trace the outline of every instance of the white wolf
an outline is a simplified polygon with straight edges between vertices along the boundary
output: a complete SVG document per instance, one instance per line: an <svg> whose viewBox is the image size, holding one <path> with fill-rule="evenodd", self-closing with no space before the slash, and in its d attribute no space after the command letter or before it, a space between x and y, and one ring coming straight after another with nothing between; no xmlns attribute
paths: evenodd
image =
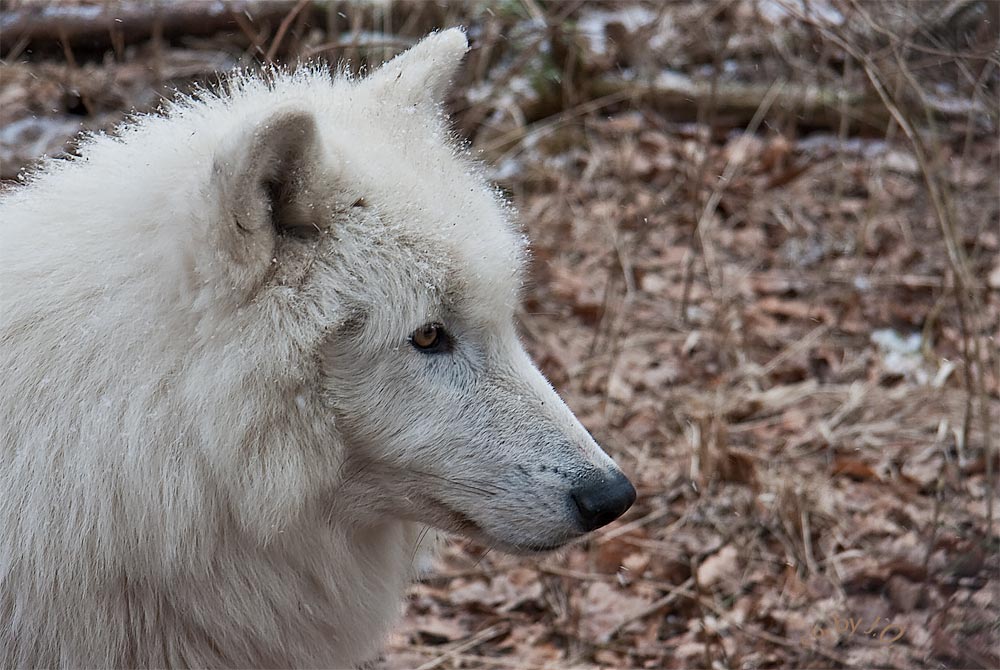
<svg viewBox="0 0 1000 670"><path fill-rule="evenodd" d="M621 515L636 492L534 368L518 341L513 320L524 253L508 207L451 139L438 102L468 47L463 32L455 28L433 35L361 81L315 71L235 80L226 93L184 100L86 144L77 160L47 162L26 184L3 195L0 217L0 665L11 667L345 667L372 657L400 609L420 535L429 526L457 532L511 552L535 552L556 548Z"/></svg>

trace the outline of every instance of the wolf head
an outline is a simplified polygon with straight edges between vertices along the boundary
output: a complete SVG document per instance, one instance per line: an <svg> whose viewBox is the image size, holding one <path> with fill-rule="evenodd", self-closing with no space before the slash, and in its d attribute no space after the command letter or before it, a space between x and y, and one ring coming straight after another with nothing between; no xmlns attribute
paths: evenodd
<svg viewBox="0 0 1000 670"><path fill-rule="evenodd" d="M282 100L253 111L251 122L225 135L213 157L210 244L220 252L212 266L224 268L228 300L260 306L280 295L284 308L311 313L310 321L326 324L313 344L298 344L317 365L314 390L288 395L287 402L319 407L328 423L329 448L337 450L336 470L316 477L325 490L316 492L316 503L338 517L374 524L385 518L407 519L458 532L511 552L551 550L619 517L635 499L634 487L589 435L530 361L516 335L515 318L525 254L523 238L512 222L512 210L450 138L439 101L468 47L463 32L453 29L432 35L361 81L326 81L327 93L277 83L269 92Z"/></svg>
<svg viewBox="0 0 1000 670"><path fill-rule="evenodd" d="M635 491L528 360L513 327L525 250L509 208L450 138L438 101L467 47L461 31L445 31L428 39L363 80L312 70L235 78L227 92L179 99L161 114L132 119L114 134L86 137L75 159L43 162L26 184L0 195L0 587L0 656L17 666L349 667L368 658L401 599L425 522L513 552L553 549L617 517L631 504Z"/></svg>

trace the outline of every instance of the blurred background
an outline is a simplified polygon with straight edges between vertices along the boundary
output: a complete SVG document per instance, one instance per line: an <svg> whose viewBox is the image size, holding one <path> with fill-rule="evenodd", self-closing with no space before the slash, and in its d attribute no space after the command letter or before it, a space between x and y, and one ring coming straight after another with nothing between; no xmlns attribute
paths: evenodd
<svg viewBox="0 0 1000 670"><path fill-rule="evenodd" d="M996 518L1000 399L1000 150L998 130L1000 3L993 0L701 0L658 2L553 0L325 2L313 1L3 2L0 7L0 188L8 188L37 157L72 155L79 130L110 131L130 114L154 111L163 98L216 82L231 68L314 61L355 71L376 66L436 28L465 25L473 46L447 103L456 129L516 204L533 249L532 276L520 322L527 345L570 406L637 483L640 499L626 517L582 544L547 558L517 560L460 539L449 544L432 572L412 589L404 621L374 668L1000 668L1000 527Z"/></svg>

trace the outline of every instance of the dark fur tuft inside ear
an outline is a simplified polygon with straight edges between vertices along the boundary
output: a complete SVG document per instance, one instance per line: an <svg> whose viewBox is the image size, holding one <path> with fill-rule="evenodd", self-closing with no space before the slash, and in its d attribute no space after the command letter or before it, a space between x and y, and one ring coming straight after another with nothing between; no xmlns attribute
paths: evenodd
<svg viewBox="0 0 1000 670"><path fill-rule="evenodd" d="M270 264L279 240L283 236L308 238L318 234L320 228L308 206L320 166L317 124L312 114L302 111L287 111L278 113L260 123L251 131L235 136L216 156L214 175L223 215L222 245L241 264L263 268Z"/></svg>
<svg viewBox="0 0 1000 670"><path fill-rule="evenodd" d="M264 192L271 209L271 227L279 234L286 234L298 237L309 237L320 231L314 221L308 220L308 211L304 205L318 165L317 145L318 141L318 131L313 116L305 112L289 112L268 121L259 129L255 139L256 153L262 170L260 187Z"/></svg>

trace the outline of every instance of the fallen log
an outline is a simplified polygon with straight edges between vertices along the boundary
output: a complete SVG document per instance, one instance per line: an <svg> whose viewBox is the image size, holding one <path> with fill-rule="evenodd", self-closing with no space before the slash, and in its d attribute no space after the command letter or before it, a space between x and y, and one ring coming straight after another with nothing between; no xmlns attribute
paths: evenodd
<svg viewBox="0 0 1000 670"><path fill-rule="evenodd" d="M232 0L209 2L197 0L182 0L178 2L127 2L97 5L68 5L28 4L5 10L0 15L0 55L7 56L16 46L18 51L28 48L61 48L61 42L67 41L76 49L106 49L115 43L130 44L158 35L168 38L179 35L208 36L227 30L239 30L237 14L256 23L281 21L297 4L292 0Z"/></svg>
<svg viewBox="0 0 1000 670"><path fill-rule="evenodd" d="M282 21L296 11L298 0L198 0L132 1L94 5L64 5L26 4L4 9L0 16L0 57L6 57L13 52L20 53L27 49L62 52L65 41L75 50L100 51L140 42L156 36L169 40L183 36L206 37L223 32L246 33L248 27L269 25L270 29L262 38L267 40ZM305 25L322 26L329 35L356 31L357 26L379 24L384 20L390 25L407 26L410 35L423 34L441 25L447 18L447 6L420 0L393 0L383 3L359 3L352 0L335 0L327 3L309 3L297 9L296 16Z"/></svg>
<svg viewBox="0 0 1000 670"><path fill-rule="evenodd" d="M680 75L646 82L630 81L609 77L596 79L591 85L590 98L600 98L626 91L631 93L630 98L633 102L642 102L673 121L696 121L700 110L715 106L717 124L738 127L746 124L755 114L771 85L731 82L720 83L713 93L710 81L698 81ZM786 82L778 91L770 113L787 113L801 126L837 129L843 114L854 128L883 132L891 119L889 112L876 95L865 90L846 90ZM933 115L941 119L964 120L971 117L979 131L989 131L991 115L995 120L996 110L987 108L979 99L954 99L926 98L921 102Z"/></svg>

